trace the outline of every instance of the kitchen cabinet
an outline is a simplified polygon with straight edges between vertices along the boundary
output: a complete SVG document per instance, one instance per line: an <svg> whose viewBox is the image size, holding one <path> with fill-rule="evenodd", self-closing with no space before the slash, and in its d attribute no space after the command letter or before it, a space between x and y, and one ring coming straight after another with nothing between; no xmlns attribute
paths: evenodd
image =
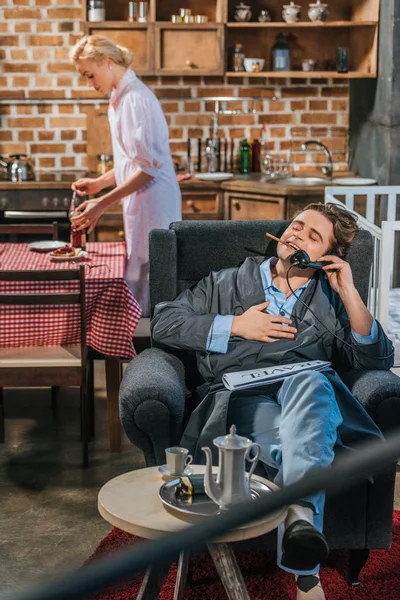
<svg viewBox="0 0 400 600"><path fill-rule="evenodd" d="M224 219L231 220L279 220L285 218L285 196L275 196L263 194L257 194L231 191L233 192L225 192L224 203Z"/></svg>
<svg viewBox="0 0 400 600"><path fill-rule="evenodd" d="M379 18L379 0L336 0L328 5L329 13L326 22L311 22L308 16L308 3L302 3L300 20L295 23L286 23L282 17L282 0L271 0L251 5L252 15L249 22L236 22L234 9L239 0L186 0L185 7L191 10L193 15L203 15L208 18L208 23L171 23L171 15L178 14L182 3L178 0L149 0L148 23L128 22L128 3L124 0L105 0L106 12L106 22L86 22L85 32L102 34L131 49L135 56L134 67L138 74L179 75L216 75L224 73L232 77L243 77L244 73L231 71L231 59L235 43L242 43L245 56L265 59L264 71L245 74L248 78L304 78L321 79L332 77L336 79L375 78L377 73L377 53ZM291 71L271 71L271 51L278 33L283 33L288 40L291 59ZM335 49L341 46L347 47L349 51L349 71L345 73L336 73ZM317 60L315 71L302 71L302 60L310 58ZM258 17L260 10L268 8L272 22L260 23Z"/></svg>
<svg viewBox="0 0 400 600"><path fill-rule="evenodd" d="M94 230L90 235L89 241L107 242L116 241L125 241L122 213L114 212L113 213L105 212L99 220Z"/></svg>
<svg viewBox="0 0 400 600"><path fill-rule="evenodd" d="M177 24L168 22L155 24L155 73L161 75L175 74L180 75L194 74L199 75L224 75L224 24Z"/></svg>
<svg viewBox="0 0 400 600"><path fill-rule="evenodd" d="M207 190L201 191L193 189L195 190L182 190L182 220L218 220L223 219L223 195L221 191L217 190Z"/></svg>
<svg viewBox="0 0 400 600"><path fill-rule="evenodd" d="M154 57L153 47L154 45L154 28L152 23L133 23L116 21L106 22L87 22L85 25L85 35L101 35L111 39L116 43L127 48L133 52L134 59L133 68L138 75L148 75L153 73L154 69L153 61Z"/></svg>
<svg viewBox="0 0 400 600"><path fill-rule="evenodd" d="M182 190L182 220L223 220L223 193L219 190L187 190ZM107 210L99 220L94 231L91 235L90 240L102 242L109 241L124 241L124 234L122 208L120 204L118 203Z"/></svg>

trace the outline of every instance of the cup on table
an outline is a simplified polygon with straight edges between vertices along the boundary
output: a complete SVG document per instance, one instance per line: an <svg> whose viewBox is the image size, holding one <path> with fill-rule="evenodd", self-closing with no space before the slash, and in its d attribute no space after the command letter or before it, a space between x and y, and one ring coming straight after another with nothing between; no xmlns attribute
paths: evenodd
<svg viewBox="0 0 400 600"><path fill-rule="evenodd" d="M176 446L165 449L166 457L166 462L168 470L170 475L180 475L184 473L186 467L193 461L193 457L189 453L188 449L183 447Z"/></svg>

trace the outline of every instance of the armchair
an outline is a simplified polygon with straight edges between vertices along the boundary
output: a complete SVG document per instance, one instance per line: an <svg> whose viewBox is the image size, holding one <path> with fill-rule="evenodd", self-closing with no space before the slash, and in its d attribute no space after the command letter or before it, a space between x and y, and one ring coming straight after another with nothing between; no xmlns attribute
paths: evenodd
<svg viewBox="0 0 400 600"><path fill-rule="evenodd" d="M250 254L245 248L253 248L268 256L274 255L276 243L265 238L266 230L279 237L287 226L287 221L198 221L172 223L169 230L153 230L150 234L150 287L151 315L157 302L172 300L182 291L196 283L210 272L238 265ZM120 389L120 412L122 424L129 439L143 451L147 466L162 464L165 459L164 448L179 443L187 413L192 408L187 400L188 391L195 397L194 389L202 383L194 358L194 353L178 351L152 343L152 347L143 352L128 365ZM391 545L395 465L385 467L384 473L375 478L375 484L365 481L338 495L327 499L325 531L331 549L351 549L349 579L357 583L359 572L367 559L370 548L387 548ZM400 424L400 379L391 372L381 371L339 372L345 382L384 432ZM355 284L363 300L367 300L372 259L372 240L369 232L362 230L356 236L346 257L352 267ZM265 537L268 545L274 538L270 535Z"/></svg>

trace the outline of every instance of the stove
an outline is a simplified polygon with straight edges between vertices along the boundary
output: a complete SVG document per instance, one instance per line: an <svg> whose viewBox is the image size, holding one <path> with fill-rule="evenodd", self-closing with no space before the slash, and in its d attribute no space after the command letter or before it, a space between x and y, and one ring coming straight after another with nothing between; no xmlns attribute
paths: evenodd
<svg viewBox="0 0 400 600"><path fill-rule="evenodd" d="M16 223L45 223L57 221L59 225L60 240L68 241L70 224L69 225L68 213L72 198L71 184L78 179L87 175L84 171L61 171L59 172L36 172L36 181L16 182L0 181L0 222L9 224Z"/></svg>

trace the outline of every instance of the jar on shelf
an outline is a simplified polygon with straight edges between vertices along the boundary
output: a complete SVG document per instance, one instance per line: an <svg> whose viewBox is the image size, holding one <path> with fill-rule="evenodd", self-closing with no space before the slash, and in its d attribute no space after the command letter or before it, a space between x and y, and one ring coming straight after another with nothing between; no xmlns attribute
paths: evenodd
<svg viewBox="0 0 400 600"><path fill-rule="evenodd" d="M87 14L89 23L90 22L105 21L105 4L104 0L88 0L87 9Z"/></svg>
<svg viewBox="0 0 400 600"><path fill-rule="evenodd" d="M107 154L100 154L98 155L97 156L97 173L100 175L104 175L105 173L113 168L113 155Z"/></svg>
<svg viewBox="0 0 400 600"><path fill-rule="evenodd" d="M241 43L236 43L235 46L233 56L233 62L232 66L234 72L240 72L245 71L244 61L245 57L245 55L243 51L243 47Z"/></svg>

